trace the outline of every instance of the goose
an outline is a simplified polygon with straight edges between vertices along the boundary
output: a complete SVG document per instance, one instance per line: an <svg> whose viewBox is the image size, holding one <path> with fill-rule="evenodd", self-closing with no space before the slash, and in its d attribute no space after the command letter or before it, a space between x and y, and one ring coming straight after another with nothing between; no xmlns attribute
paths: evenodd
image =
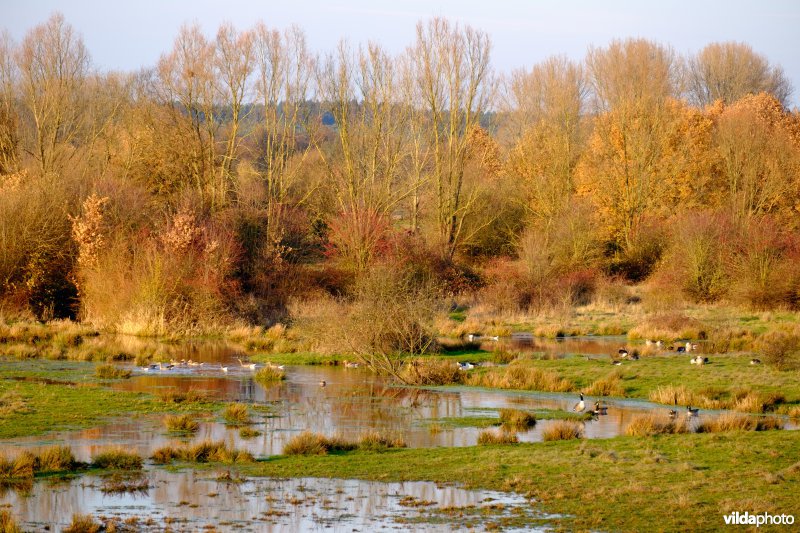
<svg viewBox="0 0 800 533"><path fill-rule="evenodd" d="M220 368L223 373L228 373L229 369L229 367L227 366L222 366L221 364Z"/></svg>
<svg viewBox="0 0 800 533"><path fill-rule="evenodd" d="M319 386L321 387L325 387L327 384L328 383L324 380L322 380L319 382Z"/></svg>
<svg viewBox="0 0 800 533"><path fill-rule="evenodd" d="M467 338L469 342L473 342L479 340L480 336L476 334L469 334L468 333Z"/></svg>
<svg viewBox="0 0 800 533"><path fill-rule="evenodd" d="M677 416L677 410L676 410L672 409L674 410L669 410L669 418L672 419L676 418Z"/></svg>
<svg viewBox="0 0 800 533"><path fill-rule="evenodd" d="M629 353L626 348L622 348L618 350L618 354L620 357L621 358L626 358L629 354Z"/></svg>
<svg viewBox="0 0 800 533"><path fill-rule="evenodd" d="M639 360L640 358L639 354L635 351L629 356L630 361L631 360Z"/></svg>
<svg viewBox="0 0 800 533"><path fill-rule="evenodd" d="M654 344L654 342L652 340L648 339L645 342L646 346L650 346Z"/></svg>
<svg viewBox="0 0 800 533"><path fill-rule="evenodd" d="M473 364L469 362L457 362L459 370L464 370L462 371L470 370L474 368L474 364Z"/></svg>
<svg viewBox="0 0 800 533"><path fill-rule="evenodd" d="M595 414L602 415L607 415L607 407L601 405L599 400L597 400L594 405L594 409L593 413Z"/></svg>
<svg viewBox="0 0 800 533"><path fill-rule="evenodd" d="M169 370L173 368L174 368L175 365L173 363L161 364L163 363L158 363L159 365L159 370Z"/></svg>
<svg viewBox="0 0 800 533"><path fill-rule="evenodd" d="M147 366L143 368L143 371L147 372L151 371L160 370L160 363L152 363Z"/></svg>
<svg viewBox="0 0 800 533"><path fill-rule="evenodd" d="M683 353L687 352L687 351L686 347L682 346L677 347L677 353Z"/></svg>
<svg viewBox="0 0 800 533"><path fill-rule="evenodd" d="M345 368L357 368L359 367L359 363L357 362L353 362L345 360L344 363Z"/></svg>
<svg viewBox="0 0 800 533"><path fill-rule="evenodd" d="M750 364L752 365L756 365L761 364L761 360L757 358L754 358L750 360Z"/></svg>
<svg viewBox="0 0 800 533"><path fill-rule="evenodd" d="M615 366L619 366L623 363L621 361L617 360L612 360L611 364Z"/></svg>
<svg viewBox="0 0 800 533"><path fill-rule="evenodd" d="M576 412L583 412L585 409L585 404L584 397L583 393L580 393L580 401L573 407L573 411Z"/></svg>
<svg viewBox="0 0 800 533"><path fill-rule="evenodd" d="M687 408L686 413L687 417L694 417L698 415L699 409L700 408L692 408L691 406L687 406Z"/></svg>
<svg viewBox="0 0 800 533"><path fill-rule="evenodd" d="M658 348L664 347L663 346L663 341L659 340L658 339L655 343Z"/></svg>
<svg viewBox="0 0 800 533"><path fill-rule="evenodd" d="M686 342L685 347L685 351L688 352L692 351L696 346L694 345L690 342Z"/></svg>
<svg viewBox="0 0 800 533"><path fill-rule="evenodd" d="M189 365L187 366L196 367L200 367L204 366L205 363L201 362L196 362L190 359L187 363Z"/></svg>
<svg viewBox="0 0 800 533"><path fill-rule="evenodd" d="M270 368L280 370L284 370L284 365L278 365L274 363L270 362L266 365Z"/></svg>
<svg viewBox="0 0 800 533"><path fill-rule="evenodd" d="M243 363L241 359L237 357L237 359L239 362L241 367L246 368L250 370L256 370L262 367L259 365L255 363L249 363L247 364Z"/></svg>
<svg viewBox="0 0 800 533"><path fill-rule="evenodd" d="M499 341L499 336L491 336L486 338L489 340L494 341Z"/></svg>

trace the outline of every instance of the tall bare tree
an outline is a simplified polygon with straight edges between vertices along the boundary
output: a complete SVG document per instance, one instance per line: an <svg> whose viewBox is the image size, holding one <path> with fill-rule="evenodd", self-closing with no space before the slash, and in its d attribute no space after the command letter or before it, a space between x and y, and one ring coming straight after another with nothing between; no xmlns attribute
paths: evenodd
<svg viewBox="0 0 800 533"><path fill-rule="evenodd" d="M691 100L699 106L707 106L719 98L726 104L731 104L748 94L757 94L764 91L771 94L785 106L793 91L790 81L786 77L782 68L778 65L771 65L765 56L755 52L749 44L737 42L710 43L688 62L688 93Z"/></svg>
<svg viewBox="0 0 800 533"><path fill-rule="evenodd" d="M0 33L0 175L12 173L17 170L19 163L19 151L18 110L15 102L16 98L15 86L18 79L18 73L14 58L15 45L7 29Z"/></svg>
<svg viewBox="0 0 800 533"><path fill-rule="evenodd" d="M256 69L256 90L262 113L263 139L259 156L262 175L267 187L267 236L274 241L279 240L281 231L279 222L288 201L290 190L297 183L300 168L313 148L317 125L309 102L311 85L316 59L308 52L305 34L296 26L281 32L269 29L261 22L254 30L254 49ZM302 204L306 195L296 201Z"/></svg>
<svg viewBox="0 0 800 533"><path fill-rule="evenodd" d="M255 66L254 34L250 32L237 32L229 22L219 28L215 43L215 62L216 72L220 82L221 100L227 115L225 145L219 167L217 188L226 199L233 190L233 167L237 160L241 138L241 124L246 118L244 108L250 95L249 88L250 78Z"/></svg>
<svg viewBox="0 0 800 533"><path fill-rule="evenodd" d="M174 43L172 51L160 58L157 68L161 102L170 109L173 127L180 129L186 124L185 117L189 117L188 126L193 140L191 148L192 155L190 164L192 171L191 178L197 191L213 206L219 198L219 191L215 191L212 179L216 169L215 141L218 124L214 106L218 88L214 73L214 47L203 34L197 24L182 27Z"/></svg>
<svg viewBox="0 0 800 533"><path fill-rule="evenodd" d="M467 26L463 28L442 18L435 18L426 23L418 22L416 41L409 53L414 57L419 95L430 121L429 139L433 154L433 182L437 224L446 254L452 256L460 244L464 220L474 208L476 196L464 190L464 168L468 145L468 133L480 124L481 117L488 107L492 96L492 74L490 66L491 43L488 34Z"/></svg>
<svg viewBox="0 0 800 533"><path fill-rule="evenodd" d="M90 58L82 39L60 14L55 14L45 23L35 27L26 34L16 54L16 61L19 71L22 100L32 123L33 141L26 149L36 160L40 170L44 175L59 171L74 154L73 145L82 131L85 115L84 87L90 66Z"/></svg>

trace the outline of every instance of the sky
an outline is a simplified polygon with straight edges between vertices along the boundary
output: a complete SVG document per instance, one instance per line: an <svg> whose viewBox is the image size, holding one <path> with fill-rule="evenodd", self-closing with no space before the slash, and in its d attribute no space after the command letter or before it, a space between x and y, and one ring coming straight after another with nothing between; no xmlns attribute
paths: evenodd
<svg viewBox="0 0 800 533"><path fill-rule="evenodd" d="M132 70L155 65L160 55L169 50L182 23L197 22L210 37L222 22L229 21L239 29L247 29L261 19L270 27L281 29L296 23L305 30L311 49L320 52L332 51L343 36L356 43L374 40L397 53L413 42L416 22L440 15L489 32L493 43L492 64L499 73L530 66L557 53L580 61L589 46L604 46L614 38L642 37L670 45L680 54L694 53L712 41L745 41L775 64L780 64L795 88L791 106L800 106L800 4L797 0L727 1L693 0L559 0L246 0L141 0L111 1L71 0L0 0L0 28L7 29L18 42L25 32L59 10L82 35L96 67L102 70Z"/></svg>

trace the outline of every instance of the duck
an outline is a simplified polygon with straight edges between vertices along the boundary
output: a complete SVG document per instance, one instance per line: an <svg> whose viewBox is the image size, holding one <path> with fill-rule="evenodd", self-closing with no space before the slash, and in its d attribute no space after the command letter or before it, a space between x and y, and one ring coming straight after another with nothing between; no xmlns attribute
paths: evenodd
<svg viewBox="0 0 800 533"><path fill-rule="evenodd" d="M750 364L752 365L756 365L761 364L761 360L757 358L754 358L750 360Z"/></svg>
<svg viewBox="0 0 800 533"><path fill-rule="evenodd" d="M580 393L580 401L573 407L573 411L576 412L581 412L585 411L585 404L584 397L583 393Z"/></svg>
<svg viewBox="0 0 800 533"><path fill-rule="evenodd" d="M686 413L687 417L693 417L698 416L699 410L699 408L692 408L691 406L687 406L687 408Z"/></svg>

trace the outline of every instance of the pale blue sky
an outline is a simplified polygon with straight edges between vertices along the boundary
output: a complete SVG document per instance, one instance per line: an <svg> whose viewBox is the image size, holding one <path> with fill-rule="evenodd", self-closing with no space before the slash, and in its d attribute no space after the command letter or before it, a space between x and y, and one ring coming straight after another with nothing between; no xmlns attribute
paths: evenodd
<svg viewBox="0 0 800 533"><path fill-rule="evenodd" d="M240 29L248 28L261 18L270 27L283 28L295 22L305 29L311 46L316 51L331 51L340 38L345 36L354 42L377 40L393 51L400 51L412 41L417 20L439 15L481 28L491 34L494 46L493 64L499 72L523 66L528 67L551 55L563 53L574 59L582 59L589 44L604 45L614 38L643 37L670 44L680 53L695 52L709 42L731 40L748 42L757 51L783 66L795 89L792 101L798 106L800 96L800 1L754 1L662 0L658 1L582 0L578 1L536 0L393 0L259 0L128 0L124 1L56 0L0 0L0 26L9 30L17 40L30 28L43 21L53 12L61 11L69 22L81 32L96 65L101 68L130 70L155 64L160 54L169 50L180 25L188 21L197 21L210 36L222 21L230 21Z"/></svg>

